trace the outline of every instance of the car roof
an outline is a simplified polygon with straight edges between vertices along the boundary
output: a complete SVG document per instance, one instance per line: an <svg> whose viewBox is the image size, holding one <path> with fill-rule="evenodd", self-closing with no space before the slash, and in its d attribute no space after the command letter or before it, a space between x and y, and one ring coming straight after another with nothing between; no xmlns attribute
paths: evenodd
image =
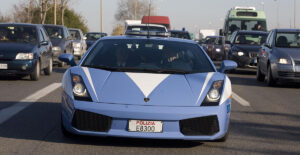
<svg viewBox="0 0 300 155"><path fill-rule="evenodd" d="M182 39L178 38L166 37L155 37L151 36L150 38L147 38L147 36L136 36L132 35L132 36L123 35L121 36L112 36L104 37L100 40L129 40L134 39L149 40L166 41L177 42L188 43L192 44L196 44L198 45L197 43L192 40Z"/></svg>
<svg viewBox="0 0 300 155"><path fill-rule="evenodd" d="M127 26L142 26L146 27L149 26L156 27L167 28L165 26L156 24L131 24Z"/></svg>
<svg viewBox="0 0 300 155"><path fill-rule="evenodd" d="M100 32L86 32L86 34L91 33L103 34L107 34L108 33Z"/></svg>
<svg viewBox="0 0 300 155"><path fill-rule="evenodd" d="M188 31L176 30L169 30L169 32L175 32L186 33L190 33Z"/></svg>
<svg viewBox="0 0 300 155"><path fill-rule="evenodd" d="M61 25L48 24L43 24L43 26L47 26L56 27L61 27L62 28L66 26Z"/></svg>
<svg viewBox="0 0 300 155"><path fill-rule="evenodd" d="M262 31L258 31L244 30L238 30L237 33L245 33L250 34L248 33L252 34L250 33L255 34L268 34L268 32Z"/></svg>
<svg viewBox="0 0 300 155"><path fill-rule="evenodd" d="M0 23L0 25L10 25L23 26L36 26L41 27L41 25L40 24L36 24L22 23Z"/></svg>
<svg viewBox="0 0 300 155"><path fill-rule="evenodd" d="M273 29L277 32L300 32L300 29Z"/></svg>
<svg viewBox="0 0 300 155"><path fill-rule="evenodd" d="M81 29L75 28L68 28L68 30L74 30L81 31Z"/></svg>

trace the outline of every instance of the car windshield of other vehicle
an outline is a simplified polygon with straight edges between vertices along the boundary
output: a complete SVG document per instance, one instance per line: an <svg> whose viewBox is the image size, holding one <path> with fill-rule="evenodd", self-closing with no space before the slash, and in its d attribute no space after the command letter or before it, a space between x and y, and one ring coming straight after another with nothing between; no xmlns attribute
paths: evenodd
<svg viewBox="0 0 300 155"><path fill-rule="evenodd" d="M101 38L103 36L99 33L88 33L86 34L87 40L97 40Z"/></svg>
<svg viewBox="0 0 300 155"><path fill-rule="evenodd" d="M263 45L261 44L265 43L267 36L267 34L237 34L234 41L234 44L239 44L256 45Z"/></svg>
<svg viewBox="0 0 300 155"><path fill-rule="evenodd" d="M206 37L205 42L203 43L208 44L212 44L216 41L216 37Z"/></svg>
<svg viewBox="0 0 300 155"><path fill-rule="evenodd" d="M190 33L182 32L171 32L171 37L178 38L187 39L191 39L190 35L188 34Z"/></svg>
<svg viewBox="0 0 300 155"><path fill-rule="evenodd" d="M148 27L146 26L141 26L136 25L132 26L128 26L127 28L127 31L148 31ZM149 31L155 31L162 32L160 31L165 32L166 32L166 29L163 27L153 26L149 26Z"/></svg>
<svg viewBox="0 0 300 155"><path fill-rule="evenodd" d="M276 44L275 42L276 47L289 48L300 48L300 32L280 32L280 33L278 32L276 36Z"/></svg>
<svg viewBox="0 0 300 155"><path fill-rule="evenodd" d="M47 26L45 26L45 29L50 37L51 38L61 39L64 38L63 31L63 29L59 27Z"/></svg>
<svg viewBox="0 0 300 155"><path fill-rule="evenodd" d="M0 42L16 42L23 43L36 44L38 39L37 38L36 28L32 26L15 26L13 25L9 26L5 25L7 26L0 26Z"/></svg>
<svg viewBox="0 0 300 155"><path fill-rule="evenodd" d="M218 37L217 39L216 37L215 44L218 45L222 45L223 44L223 40L222 37Z"/></svg>
<svg viewBox="0 0 300 155"><path fill-rule="evenodd" d="M266 22L264 21L257 21L241 20L232 20L230 21L229 22L229 27L228 31L230 35L231 34L236 31L239 30L248 30L265 31L266 29Z"/></svg>
<svg viewBox="0 0 300 155"><path fill-rule="evenodd" d="M74 40L81 40L81 37L79 31L75 30L69 30L69 31L71 35Z"/></svg>
<svg viewBox="0 0 300 155"><path fill-rule="evenodd" d="M87 67L103 69L112 71L131 72L140 72L178 74L183 74L203 72L214 72L213 66L208 59L199 46L195 44L178 42L164 41L132 39L122 40L108 40L100 41L92 50L89 54L85 60L82 65Z"/></svg>

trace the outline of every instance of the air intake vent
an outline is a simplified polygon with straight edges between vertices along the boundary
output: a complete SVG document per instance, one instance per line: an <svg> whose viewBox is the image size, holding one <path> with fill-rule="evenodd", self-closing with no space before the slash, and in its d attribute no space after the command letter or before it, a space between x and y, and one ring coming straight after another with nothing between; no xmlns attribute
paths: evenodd
<svg viewBox="0 0 300 155"><path fill-rule="evenodd" d="M190 119L182 120L180 122L180 129L182 134L190 136L205 135L212 135L218 132L219 132L219 127L218 120L217 116L213 115L215 116L210 116L194 118Z"/></svg>

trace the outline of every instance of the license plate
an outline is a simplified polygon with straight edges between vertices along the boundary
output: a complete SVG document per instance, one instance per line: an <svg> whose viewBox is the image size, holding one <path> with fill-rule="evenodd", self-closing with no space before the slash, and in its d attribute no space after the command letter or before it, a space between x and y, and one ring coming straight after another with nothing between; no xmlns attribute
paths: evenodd
<svg viewBox="0 0 300 155"><path fill-rule="evenodd" d="M0 64L0 69L8 69L7 64Z"/></svg>
<svg viewBox="0 0 300 155"><path fill-rule="evenodd" d="M162 132L163 126L163 122L161 121L156 121L140 120L129 120L128 131L135 132L152 132L157 133Z"/></svg>

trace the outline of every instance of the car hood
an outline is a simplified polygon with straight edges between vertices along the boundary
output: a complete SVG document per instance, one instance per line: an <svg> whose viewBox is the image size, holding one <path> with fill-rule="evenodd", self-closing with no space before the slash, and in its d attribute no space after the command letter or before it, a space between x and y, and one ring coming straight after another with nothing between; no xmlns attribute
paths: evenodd
<svg viewBox="0 0 300 155"><path fill-rule="evenodd" d="M97 102L132 105L164 106L199 106L205 98L213 82L219 80L223 80L227 77L225 75L217 72L190 74L185 75L175 74L164 74L144 73L122 72L113 72L97 69L82 67L74 67L70 69L71 74L76 74L81 75L89 93L94 101Z"/></svg>
<svg viewBox="0 0 300 155"><path fill-rule="evenodd" d="M300 49L298 48L276 48L277 52L278 52L280 57L289 57L293 59L300 60Z"/></svg>
<svg viewBox="0 0 300 155"><path fill-rule="evenodd" d="M60 46L62 43L63 45L64 39L52 38L51 38L50 39L53 46Z"/></svg>
<svg viewBox="0 0 300 155"><path fill-rule="evenodd" d="M232 49L236 48L238 50L245 52L258 52L261 47L260 45L234 45L234 48Z"/></svg>
<svg viewBox="0 0 300 155"><path fill-rule="evenodd" d="M31 52L36 45L24 43L0 43L0 58L3 59L14 59L16 57L17 53L22 53L20 52L26 53Z"/></svg>

